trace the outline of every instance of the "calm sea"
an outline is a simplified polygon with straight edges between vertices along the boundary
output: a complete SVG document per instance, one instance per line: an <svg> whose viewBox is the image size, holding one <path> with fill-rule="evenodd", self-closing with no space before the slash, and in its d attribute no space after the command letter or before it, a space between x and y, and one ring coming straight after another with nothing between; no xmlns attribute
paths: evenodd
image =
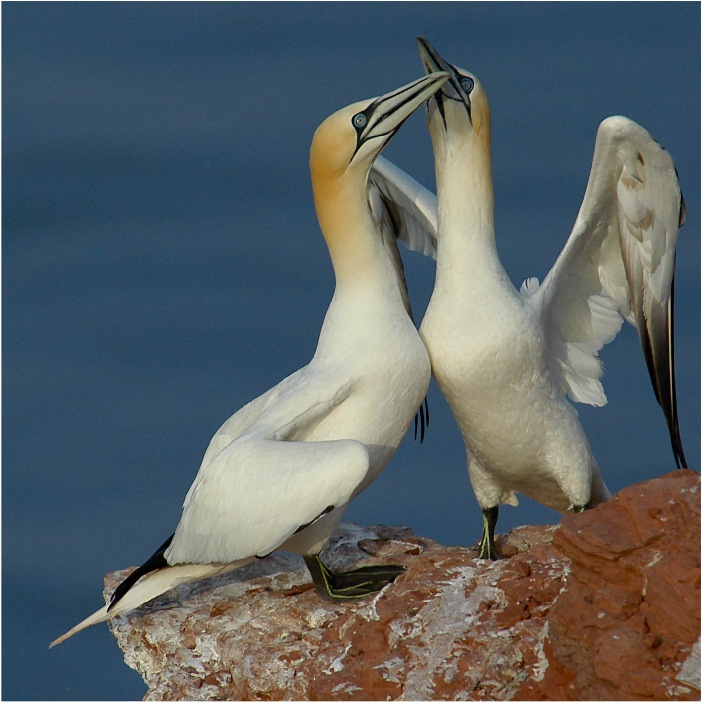
<svg viewBox="0 0 702 703"><path fill-rule="evenodd" d="M585 189L597 124L608 114L623 113L645 125L675 157L687 201L688 220L680 236L676 287L678 373L682 432L689 460L699 467L700 10L698 4L302 3L2 3L3 71L3 699L136 699L146 692L139 676L127 667L105 625L92 628L49 653L48 642L100 606L103 574L144 560L176 526L181 504L211 435L240 406L310 360L333 287L332 269L315 218L306 163L313 130L328 114L347 104L388 91L422 75L414 36L425 34L446 58L478 74L492 99L498 247L515 285L532 274L543 278L566 240ZM447 544L473 544L480 534L480 515L468 484L462 440L440 394L432 387L430 432L422 446L408 438L382 477L348 510L349 521L402 524ZM673 459L634 333L628 328L603 353L609 406L579 409L611 489L672 470ZM434 183L431 150L422 115L414 116L391 144L386 154L427 185ZM420 318L433 284L433 263L414 255L404 257L415 310ZM532 522L554 522L558 516L525 500L519 509L504 509L499 528Z"/></svg>

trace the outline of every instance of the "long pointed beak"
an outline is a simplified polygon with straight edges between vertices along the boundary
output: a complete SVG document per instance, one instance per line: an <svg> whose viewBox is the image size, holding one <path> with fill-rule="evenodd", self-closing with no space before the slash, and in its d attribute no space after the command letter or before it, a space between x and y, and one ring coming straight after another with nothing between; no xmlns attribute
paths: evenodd
<svg viewBox="0 0 702 703"><path fill-rule="evenodd" d="M353 118L357 131L357 142L354 157L362 145L371 140L377 140L376 155L395 133L406 119L421 105L437 91L449 77L448 72L432 72L398 89L377 98L364 110Z"/></svg>
<svg viewBox="0 0 702 703"><path fill-rule="evenodd" d="M470 98L461 85L456 68L443 59L425 37L417 36L419 54L425 69L429 73L440 71L449 73L449 79L446 83L434 96L439 111L446 126L446 120L443 99L453 100L462 103L468 112L468 116L472 123Z"/></svg>
<svg viewBox="0 0 702 703"><path fill-rule="evenodd" d="M453 74L453 67L445 61L432 46L426 38L418 35L417 40L420 57L427 73L439 71L444 71Z"/></svg>

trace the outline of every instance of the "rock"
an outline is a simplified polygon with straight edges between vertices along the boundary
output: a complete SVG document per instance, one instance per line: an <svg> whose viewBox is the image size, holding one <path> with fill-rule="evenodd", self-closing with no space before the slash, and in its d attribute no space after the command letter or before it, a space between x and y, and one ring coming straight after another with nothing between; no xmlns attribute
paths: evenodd
<svg viewBox="0 0 702 703"><path fill-rule="evenodd" d="M585 513L565 517L558 527L521 527L497 540L505 558L491 564L474 559L474 549L442 546L403 527L342 526L325 548L324 559L333 569L382 562L403 564L408 570L375 598L338 605L319 600L301 558L278 553L236 572L179 587L144 608L110 622L127 663L141 673L148 687L146 700L435 700L627 700L699 700L700 562L699 477L691 471L681 470L625 489L610 502ZM107 575L106 596L131 571L126 570Z"/></svg>
<svg viewBox="0 0 702 703"><path fill-rule="evenodd" d="M552 608L549 618L549 668L541 681L526 683L517 697L548 698L555 687L563 700L602 699L614 700L683 699L690 695L691 676L680 677L682 669L697 663L697 676L699 680L699 651L691 651L700 634L700 507L699 476L683 469L663 477L624 489L610 502L584 514L565 516L553 538L553 545L571 562L567 587ZM699 683L694 698L699 698Z"/></svg>

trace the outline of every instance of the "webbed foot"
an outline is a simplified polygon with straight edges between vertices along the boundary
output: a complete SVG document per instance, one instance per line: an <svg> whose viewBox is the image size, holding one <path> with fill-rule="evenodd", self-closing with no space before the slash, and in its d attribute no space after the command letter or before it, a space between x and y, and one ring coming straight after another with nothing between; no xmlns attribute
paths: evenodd
<svg viewBox="0 0 702 703"><path fill-rule="evenodd" d="M304 557L307 566L311 574L316 590L323 599L335 602L362 598L377 593L406 570L403 566L391 565L373 565L342 572L333 572L325 566L318 554Z"/></svg>

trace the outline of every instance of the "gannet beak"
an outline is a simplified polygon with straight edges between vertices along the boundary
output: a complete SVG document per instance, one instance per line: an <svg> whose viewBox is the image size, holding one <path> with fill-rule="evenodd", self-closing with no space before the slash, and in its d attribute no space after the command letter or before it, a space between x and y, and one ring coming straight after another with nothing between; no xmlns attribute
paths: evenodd
<svg viewBox="0 0 702 703"><path fill-rule="evenodd" d="M440 55L433 47L426 38L418 35L417 39L420 56L425 69L429 73L439 71L443 71L453 74L453 67L440 56Z"/></svg>
<svg viewBox="0 0 702 703"><path fill-rule="evenodd" d="M352 162L367 143L371 145L370 151L362 150L374 159L407 118L421 105L436 92L449 77L449 73L442 71L429 73L423 77L389 93L375 99L362 111L355 114L351 120L356 132L356 147L351 158Z"/></svg>
<svg viewBox="0 0 702 703"><path fill-rule="evenodd" d="M462 75L461 71L443 59L425 37L417 37L419 54L425 69L429 73L440 71L449 73L449 79L442 88L434 95L440 112L444 115L443 99L453 100L464 104L468 112L469 118L471 117L471 102L469 94L472 89L474 83L473 79L466 75Z"/></svg>

